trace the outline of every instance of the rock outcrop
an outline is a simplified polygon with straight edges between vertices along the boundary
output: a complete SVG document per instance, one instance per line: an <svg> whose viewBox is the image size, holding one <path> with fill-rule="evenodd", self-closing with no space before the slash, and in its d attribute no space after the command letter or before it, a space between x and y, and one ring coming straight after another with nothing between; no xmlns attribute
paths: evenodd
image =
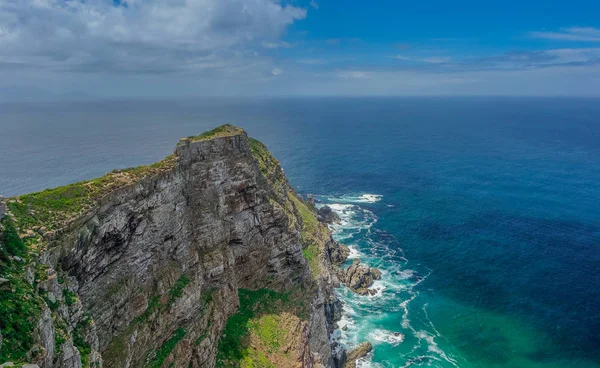
<svg viewBox="0 0 600 368"><path fill-rule="evenodd" d="M364 342L355 347L354 349L347 353L347 361L344 366L344 368L356 368L356 361L361 358L365 357L366 355L372 351L372 344L369 342Z"/></svg>
<svg viewBox="0 0 600 368"><path fill-rule="evenodd" d="M0 331L0 362L10 360L37 364L42 368L117 367L215 367L218 354L222 354L219 342L229 318L237 313L240 305L238 290L268 290L294 296L299 306L297 316L287 320L295 332L280 339L291 338L285 360L279 361L277 367L336 367L329 339L335 319L340 317L341 304L332 291L338 277L331 264L341 263L348 251L333 241L325 226L317 222L315 213L292 189L277 162L260 142L251 139L238 127L224 126L206 134L182 140L176 147L174 156L150 166L112 172L102 178L44 192L8 199L8 215L0 224L0 277L4 278L0 298L0 312L18 313ZM354 286L363 289L374 276L373 271L363 272L362 267L347 277ZM23 331L15 332L11 323L21 323ZM233 364L228 356L222 365ZM29 234L26 240L16 234Z"/></svg>
<svg viewBox="0 0 600 368"><path fill-rule="evenodd" d="M329 224L339 223L342 221L341 220L338 214L332 210L329 206L326 205L318 209L317 214L317 219L321 222Z"/></svg>
<svg viewBox="0 0 600 368"><path fill-rule="evenodd" d="M371 294L371 295L375 294L375 290L369 289L373 284L375 280L379 280L381 277L381 273L377 268L369 267L361 263L357 257L353 262L345 271L341 270L339 273L339 279L343 282L353 291L359 294L364 295Z"/></svg>

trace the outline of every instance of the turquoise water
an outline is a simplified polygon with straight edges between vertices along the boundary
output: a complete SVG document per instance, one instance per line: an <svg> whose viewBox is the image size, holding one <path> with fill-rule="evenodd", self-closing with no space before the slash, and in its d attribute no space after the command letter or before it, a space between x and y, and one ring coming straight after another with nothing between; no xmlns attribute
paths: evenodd
<svg viewBox="0 0 600 368"><path fill-rule="evenodd" d="M300 99L181 101L131 101L73 104L36 104L0 105L0 173L0 194L13 195L98 176L117 167L127 167L155 161L169 154L179 137L192 135L226 122L242 125L249 133L265 142L282 164L292 184L303 194L314 193L321 202L331 204L343 213L345 224L335 229L336 237L356 250L354 255L383 270L383 279L375 286L381 290L375 297L354 296L342 288L338 291L346 302L342 329L337 333L342 343L350 346L366 339L374 342L374 353L361 363L363 367L494 367L509 368L600 367L600 141L600 99L478 98L379 98L375 99Z"/></svg>

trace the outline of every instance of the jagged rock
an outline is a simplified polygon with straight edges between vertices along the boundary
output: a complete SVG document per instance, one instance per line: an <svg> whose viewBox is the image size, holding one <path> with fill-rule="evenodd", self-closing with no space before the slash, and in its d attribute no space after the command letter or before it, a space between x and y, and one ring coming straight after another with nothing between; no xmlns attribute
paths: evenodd
<svg viewBox="0 0 600 368"><path fill-rule="evenodd" d="M356 258L353 262L345 271L340 273L343 280L348 287L355 292L362 295L372 294L373 295L377 292L374 290L367 289L374 284L374 280L381 278L381 272L375 268L369 268L368 266L361 264L360 259Z"/></svg>
<svg viewBox="0 0 600 368"><path fill-rule="evenodd" d="M315 199L313 195L314 194L309 194L307 195L308 201L313 207L315 204Z"/></svg>
<svg viewBox="0 0 600 368"><path fill-rule="evenodd" d="M7 362L2 364L1 363L0 368L10 367L13 367L14 365L14 363L12 362Z"/></svg>
<svg viewBox="0 0 600 368"><path fill-rule="evenodd" d="M374 280L380 280L381 278L381 271L379 269L372 267L370 268L370 272L372 275Z"/></svg>
<svg viewBox="0 0 600 368"><path fill-rule="evenodd" d="M350 253L350 249L346 245L333 241L329 242L327 247L330 258L333 264L340 265L344 263L347 259Z"/></svg>
<svg viewBox="0 0 600 368"><path fill-rule="evenodd" d="M332 210L329 206L325 205L318 210L317 215L317 219L322 222L328 224L339 223L342 221L341 220L338 214Z"/></svg>
<svg viewBox="0 0 600 368"><path fill-rule="evenodd" d="M369 342L363 342L351 351L347 353L347 361L344 366L346 368L356 368L356 360L357 360L365 356L372 351L372 344Z"/></svg>

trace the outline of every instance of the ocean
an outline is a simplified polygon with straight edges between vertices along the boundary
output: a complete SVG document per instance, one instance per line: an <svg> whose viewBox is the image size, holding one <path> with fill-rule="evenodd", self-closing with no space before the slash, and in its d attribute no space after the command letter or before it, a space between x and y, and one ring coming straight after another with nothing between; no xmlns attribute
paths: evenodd
<svg viewBox="0 0 600 368"><path fill-rule="evenodd" d="M0 104L0 194L10 196L100 176L111 170L155 162L172 152L177 140L228 122L244 127L250 135L263 141L280 161L292 185L302 194L314 194L321 205L330 204L344 220L333 228L335 237L352 248L352 257L382 269L383 279L376 282L376 296L358 296L341 287L338 292L344 302L344 315L333 338L350 347L366 339L374 344L374 352L358 364L362 367L496 367L517 368L600 367L600 99L539 98L430 98L325 98L217 99L177 101L124 101Z"/></svg>

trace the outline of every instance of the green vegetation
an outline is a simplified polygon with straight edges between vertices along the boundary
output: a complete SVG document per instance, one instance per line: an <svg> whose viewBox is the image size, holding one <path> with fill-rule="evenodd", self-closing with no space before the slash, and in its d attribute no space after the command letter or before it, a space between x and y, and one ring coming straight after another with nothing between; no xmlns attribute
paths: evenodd
<svg viewBox="0 0 600 368"><path fill-rule="evenodd" d="M25 362L26 354L33 346L34 342L32 336L38 318L42 309L43 301L35 292L34 287L25 280L25 268L28 258L25 245L18 235L14 225L10 219L6 217L0 221L0 276L9 280L0 289L0 331L3 340L0 349L0 362L10 361L17 362ZM24 261L17 261L10 257L19 256Z"/></svg>
<svg viewBox="0 0 600 368"><path fill-rule="evenodd" d="M279 293L266 289L262 289L255 291L239 289L240 306L238 312L229 318L222 336L219 342L217 360L217 367L275 367L267 358L267 354L277 354L282 357L287 355L280 350L289 342L287 338L288 331L282 328L282 324L289 318L304 319L306 315L306 304L303 300L304 294L300 291L293 293ZM258 340L260 346L251 346L251 336L255 336Z"/></svg>
<svg viewBox="0 0 600 368"><path fill-rule="evenodd" d="M70 306L76 303L78 298L76 294L67 288L66 288L62 290L63 298L64 296L65 304L68 306Z"/></svg>
<svg viewBox="0 0 600 368"><path fill-rule="evenodd" d="M242 128L229 124L225 124L196 136L191 136L187 138L193 142L211 139L214 138L231 136L243 133L244 132Z"/></svg>
<svg viewBox="0 0 600 368"><path fill-rule="evenodd" d="M293 193L288 193L289 200L292 200L302 219L302 237L305 243L309 243L314 242L317 234L322 231L322 227L316 218L315 214L309 208L306 203L300 199Z"/></svg>
<svg viewBox="0 0 600 368"><path fill-rule="evenodd" d="M154 358L148 365L149 368L160 368L168 356L175 347L179 342L181 340L185 337L186 333L186 329L178 328L175 332L170 339L166 341L156 353Z"/></svg>
<svg viewBox="0 0 600 368"><path fill-rule="evenodd" d="M40 230L49 231L60 229L71 219L91 209L101 197L113 191L131 184L146 176L159 174L175 167L178 159L174 156L170 156L159 162L145 166L114 171L99 178L52 189L47 189L41 192L28 194L9 199L8 208L16 223L16 226L22 234L29 230L35 231L33 237L39 239Z"/></svg>
<svg viewBox="0 0 600 368"><path fill-rule="evenodd" d="M39 283L40 282L47 280L48 278L47 273L46 275L47 266L43 264L37 264L36 268L35 269L35 282Z"/></svg>
<svg viewBox="0 0 600 368"><path fill-rule="evenodd" d="M171 288L168 293L169 297L169 305L171 305L176 299L180 298L183 292L183 289L189 284L191 280L186 276L185 275L181 275L180 277Z"/></svg>
<svg viewBox="0 0 600 368"><path fill-rule="evenodd" d="M73 336L73 341L74 345L78 350L80 354L81 358L82 366L83 368L89 367L90 361L91 347L89 343L84 339L82 330L89 324L90 319L86 319L78 323L74 331Z"/></svg>
<svg viewBox="0 0 600 368"><path fill-rule="evenodd" d="M249 138L249 144L254 157L257 161L259 170L263 177L276 192L281 192L287 189L287 180L284 173L281 169L279 162L275 159L265 145L261 142L253 138Z"/></svg>
<svg viewBox="0 0 600 368"><path fill-rule="evenodd" d="M320 274L320 269L319 250L317 245L312 244L302 250L304 256L307 260L312 273L315 278Z"/></svg>
<svg viewBox="0 0 600 368"><path fill-rule="evenodd" d="M217 289L215 287L211 287L206 290L202 291L201 296L204 304L206 305L210 303L213 299L215 293Z"/></svg>

